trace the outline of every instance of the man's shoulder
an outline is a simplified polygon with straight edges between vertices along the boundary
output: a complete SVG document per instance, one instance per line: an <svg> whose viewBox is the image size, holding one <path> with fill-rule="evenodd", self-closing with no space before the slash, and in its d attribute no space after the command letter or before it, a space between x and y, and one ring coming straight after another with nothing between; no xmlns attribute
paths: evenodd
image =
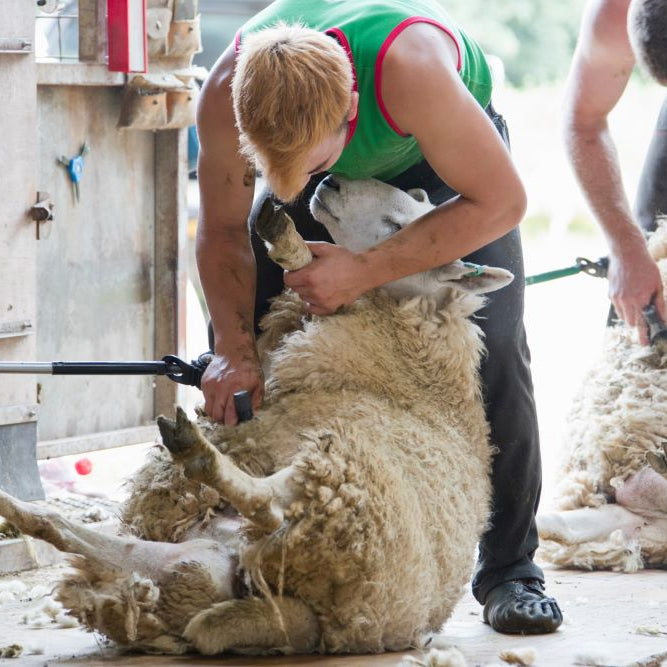
<svg viewBox="0 0 667 667"><path fill-rule="evenodd" d="M630 4L630 0L592 0L589 4L585 16L584 21L588 23L591 33L601 40L613 41L627 36L627 17Z"/></svg>
<svg viewBox="0 0 667 667"><path fill-rule="evenodd" d="M583 19L580 37L580 48L586 60L594 66L599 67L618 69L624 71L633 66L634 58L630 44L627 29L627 22L630 0L591 0L588 5Z"/></svg>
<svg viewBox="0 0 667 667"><path fill-rule="evenodd" d="M218 135L221 127L234 127L234 117L232 99L232 83L234 71L235 52L233 45L224 51L209 73L203 86L198 106L197 123L201 141L210 139L211 129L213 130L213 135Z"/></svg>
<svg viewBox="0 0 667 667"><path fill-rule="evenodd" d="M236 61L236 52L233 44L230 44L222 53L211 69L206 79L206 83L213 89L218 90L225 84L229 86L232 80Z"/></svg>
<svg viewBox="0 0 667 667"><path fill-rule="evenodd" d="M200 107L216 106L229 101L234 72L236 57L236 52L231 44L221 55L211 69L203 85Z"/></svg>
<svg viewBox="0 0 667 667"><path fill-rule="evenodd" d="M457 66L460 47L452 36L440 28L426 22L415 22L404 29L388 48L384 61L389 68L416 73L423 67L427 70L436 63L442 63Z"/></svg>

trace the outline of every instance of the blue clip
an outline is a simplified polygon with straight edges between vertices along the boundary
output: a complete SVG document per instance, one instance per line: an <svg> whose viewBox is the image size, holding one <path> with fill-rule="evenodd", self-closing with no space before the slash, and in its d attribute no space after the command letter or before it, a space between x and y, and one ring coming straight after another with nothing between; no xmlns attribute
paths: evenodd
<svg viewBox="0 0 667 667"><path fill-rule="evenodd" d="M484 266L469 262L462 262L465 268L471 269L470 273L465 274L465 277L475 277L484 274Z"/></svg>
<svg viewBox="0 0 667 667"><path fill-rule="evenodd" d="M70 160L66 168L70 177L70 180L74 183L79 183L82 175L84 164L84 158L80 155L75 157Z"/></svg>
<svg viewBox="0 0 667 667"><path fill-rule="evenodd" d="M73 186L75 198L78 202L80 197L79 184L82 176L84 165L84 156L90 152L90 148L86 141L84 142L78 155L68 160L65 156L61 156L58 160L66 169Z"/></svg>

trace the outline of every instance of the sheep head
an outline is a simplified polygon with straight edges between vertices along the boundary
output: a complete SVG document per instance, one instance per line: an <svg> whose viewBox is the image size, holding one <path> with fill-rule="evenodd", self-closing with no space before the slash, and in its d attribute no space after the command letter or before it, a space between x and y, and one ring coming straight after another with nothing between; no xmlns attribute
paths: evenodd
<svg viewBox="0 0 667 667"><path fill-rule="evenodd" d="M405 192L390 185L376 180L348 180L338 176L328 176L318 186L310 203L310 209L315 219L325 226L336 243L356 252L360 252L385 240L433 208L425 190L412 189ZM513 274L502 268L472 266L459 260L434 269L397 280L384 286L396 298L424 295L438 298L444 291L451 292L451 288L473 294L481 294L499 289L512 282Z"/></svg>

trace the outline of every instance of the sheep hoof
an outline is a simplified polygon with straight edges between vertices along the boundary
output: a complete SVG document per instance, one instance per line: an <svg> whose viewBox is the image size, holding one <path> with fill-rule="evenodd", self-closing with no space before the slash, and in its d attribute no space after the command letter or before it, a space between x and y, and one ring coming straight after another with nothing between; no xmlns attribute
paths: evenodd
<svg viewBox="0 0 667 667"><path fill-rule="evenodd" d="M157 423L163 443L171 453L173 452L176 446L174 441L175 439L175 430L176 422L162 415L157 417Z"/></svg>
<svg viewBox="0 0 667 667"><path fill-rule="evenodd" d="M276 206L270 198L267 198L262 206L255 224L256 231L262 240L274 243L285 233L286 228L289 217L280 206Z"/></svg>
<svg viewBox="0 0 667 667"><path fill-rule="evenodd" d="M157 417L158 427L164 444L171 453L175 456L181 457L192 448L202 441L200 435L196 427L187 417L184 411L178 406L175 421L162 416Z"/></svg>

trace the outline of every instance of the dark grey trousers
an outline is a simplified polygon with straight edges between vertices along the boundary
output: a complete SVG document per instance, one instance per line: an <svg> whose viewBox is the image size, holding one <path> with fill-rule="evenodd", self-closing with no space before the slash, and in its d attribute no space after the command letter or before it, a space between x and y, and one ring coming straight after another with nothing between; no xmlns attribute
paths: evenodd
<svg viewBox="0 0 667 667"><path fill-rule="evenodd" d="M533 562L533 555L538 545L535 517L541 489L541 466L538 429L530 368L530 356L523 323L524 285L523 258L519 230L513 231L464 258L468 261L507 268L516 276L509 286L490 294L488 303L477 315L478 323L484 332L488 352L481 369L487 417L491 426L491 440L499 450L493 461L493 511L491 526L479 544L479 558L473 582L473 594L483 604L488 592L498 584L517 578L536 578L543 581L542 571ZM264 245L254 232L254 221L265 198L272 195L267 191L258 198L250 217L252 242L258 269L255 322L267 311L269 300L283 290L282 270L268 258ZM427 191L432 202L437 205L457 195L424 161L388 182L402 189L419 187ZM313 178L297 202L285 208L306 240L332 241L326 229L311 217L307 204L317 184L326 174ZM508 145L509 141L504 120L489 106L487 112Z"/></svg>
<svg viewBox="0 0 667 667"><path fill-rule="evenodd" d="M635 202L635 214L640 225L644 230L651 231L655 230L657 219L660 215L667 215L667 98L665 98L659 113L656 125L644 163Z"/></svg>
<svg viewBox="0 0 667 667"><path fill-rule="evenodd" d="M655 230L659 216L667 216L667 98L665 98L660 109L656 125L645 159L635 200L634 211L637 221L646 234ZM612 304L609 311L607 322L608 327L620 321Z"/></svg>

